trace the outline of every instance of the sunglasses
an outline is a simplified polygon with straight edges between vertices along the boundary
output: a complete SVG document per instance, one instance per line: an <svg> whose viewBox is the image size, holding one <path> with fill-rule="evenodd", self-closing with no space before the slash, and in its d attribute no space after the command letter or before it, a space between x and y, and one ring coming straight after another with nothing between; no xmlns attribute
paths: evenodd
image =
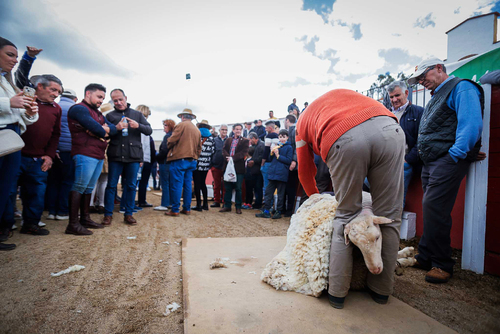
<svg viewBox="0 0 500 334"><path fill-rule="evenodd" d="M427 68L421 75L417 77L417 82L419 82L424 81L426 76L429 71L435 68L435 66L430 66L432 67Z"/></svg>

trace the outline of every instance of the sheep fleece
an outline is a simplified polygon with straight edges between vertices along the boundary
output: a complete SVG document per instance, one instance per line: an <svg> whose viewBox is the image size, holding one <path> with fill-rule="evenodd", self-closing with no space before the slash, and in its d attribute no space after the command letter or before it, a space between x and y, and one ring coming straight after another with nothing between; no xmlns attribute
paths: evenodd
<svg viewBox="0 0 500 334"><path fill-rule="evenodd" d="M285 247L265 268L261 275L262 280L279 290L288 290L318 297L327 286L329 266L329 255L334 219L338 203L334 196L314 194L302 205L292 217L287 234L287 242Z"/></svg>

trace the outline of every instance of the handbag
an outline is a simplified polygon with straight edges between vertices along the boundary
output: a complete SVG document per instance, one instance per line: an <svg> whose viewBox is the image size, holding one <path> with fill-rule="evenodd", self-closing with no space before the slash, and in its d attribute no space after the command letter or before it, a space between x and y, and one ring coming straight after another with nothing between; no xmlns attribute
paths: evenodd
<svg viewBox="0 0 500 334"><path fill-rule="evenodd" d="M227 165L226 170L224 174L224 181L227 182L237 182L236 171L235 173L234 163L232 157L229 157L229 160Z"/></svg>
<svg viewBox="0 0 500 334"><path fill-rule="evenodd" d="M4 129L0 131L0 157L16 152L22 149L25 145L25 144L21 137L14 131L10 129Z"/></svg>

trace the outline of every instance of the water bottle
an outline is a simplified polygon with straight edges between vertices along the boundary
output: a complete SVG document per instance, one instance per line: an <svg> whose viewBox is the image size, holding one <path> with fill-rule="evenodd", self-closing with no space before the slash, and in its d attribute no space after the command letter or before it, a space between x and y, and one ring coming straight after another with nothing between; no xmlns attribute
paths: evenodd
<svg viewBox="0 0 500 334"><path fill-rule="evenodd" d="M122 116L122 120L121 121L125 124L127 124L127 127L122 129L122 136L128 136L128 122L126 118L124 117L126 116Z"/></svg>

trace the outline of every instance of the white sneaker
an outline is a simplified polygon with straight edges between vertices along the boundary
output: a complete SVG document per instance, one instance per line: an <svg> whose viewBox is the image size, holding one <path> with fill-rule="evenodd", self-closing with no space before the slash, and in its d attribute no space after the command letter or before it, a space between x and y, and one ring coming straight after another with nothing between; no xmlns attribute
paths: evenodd
<svg viewBox="0 0 500 334"><path fill-rule="evenodd" d="M39 227L43 227L47 225L41 221L39 221L38 225ZM24 222L25 221L21 221L20 225L23 226Z"/></svg>
<svg viewBox="0 0 500 334"><path fill-rule="evenodd" d="M125 210L119 210L119 213L124 214L125 212Z"/></svg>
<svg viewBox="0 0 500 334"><path fill-rule="evenodd" d="M151 188L149 187L147 187L147 191L151 191Z"/></svg>
<svg viewBox="0 0 500 334"><path fill-rule="evenodd" d="M47 219L51 220L55 220L56 218L56 216L52 214L49 214L47 217Z"/></svg>
<svg viewBox="0 0 500 334"><path fill-rule="evenodd" d="M168 208L164 206L158 206L154 208L154 210L161 211L168 211Z"/></svg>
<svg viewBox="0 0 500 334"><path fill-rule="evenodd" d="M16 230L18 227L14 224L13 226L12 224L11 230Z"/></svg>
<svg viewBox="0 0 500 334"><path fill-rule="evenodd" d="M69 218L69 216L67 215L62 216L64 215L56 215L55 218L57 220L68 220Z"/></svg>

